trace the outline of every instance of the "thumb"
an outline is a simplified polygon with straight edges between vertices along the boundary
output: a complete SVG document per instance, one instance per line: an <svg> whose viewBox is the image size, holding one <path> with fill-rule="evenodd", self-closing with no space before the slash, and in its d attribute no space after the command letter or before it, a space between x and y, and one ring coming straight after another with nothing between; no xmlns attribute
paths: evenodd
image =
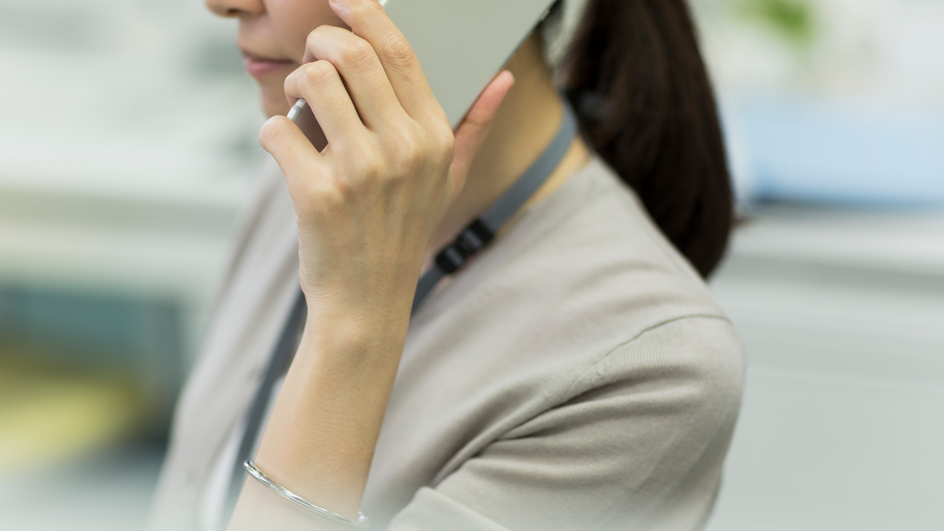
<svg viewBox="0 0 944 531"><path fill-rule="evenodd" d="M502 102L515 82L514 76L509 71L505 70L496 76L479 97L455 132L455 153L450 175L453 185L452 197L456 197L463 187L470 167L477 153L490 131Z"/></svg>

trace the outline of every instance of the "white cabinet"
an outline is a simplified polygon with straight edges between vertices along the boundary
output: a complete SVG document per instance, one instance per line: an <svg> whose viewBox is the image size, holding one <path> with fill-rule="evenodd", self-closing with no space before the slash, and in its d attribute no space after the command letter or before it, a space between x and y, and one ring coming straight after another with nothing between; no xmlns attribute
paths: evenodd
<svg viewBox="0 0 944 531"><path fill-rule="evenodd" d="M711 286L737 325L748 349L748 373L742 412L727 463L725 481L709 531L775 530L804 531L938 530L944 522L944 453L944 271L944 213L860 213L812 209L767 207L738 231L729 260Z"/></svg>

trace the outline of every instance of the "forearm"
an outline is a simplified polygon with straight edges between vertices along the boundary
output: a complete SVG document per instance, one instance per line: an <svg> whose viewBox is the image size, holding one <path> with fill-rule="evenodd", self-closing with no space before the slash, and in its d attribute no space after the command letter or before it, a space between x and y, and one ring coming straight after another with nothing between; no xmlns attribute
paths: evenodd
<svg viewBox="0 0 944 531"><path fill-rule="evenodd" d="M267 424L255 460L256 464L276 482L315 504L350 518L356 518L387 403L397 371L409 321L409 301L388 301L385 311L381 308L357 311L351 309L310 311L298 353L289 371ZM242 492L229 529L272 529L276 523L281 529L293 529L296 522L306 529L334 529L337 525L300 510L249 478Z"/></svg>

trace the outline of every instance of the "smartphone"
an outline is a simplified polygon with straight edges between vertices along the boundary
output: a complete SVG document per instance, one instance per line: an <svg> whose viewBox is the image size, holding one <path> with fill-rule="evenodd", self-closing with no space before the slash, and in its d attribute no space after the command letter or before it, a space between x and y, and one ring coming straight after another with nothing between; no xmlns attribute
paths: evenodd
<svg viewBox="0 0 944 531"><path fill-rule="evenodd" d="M413 48L434 95L445 111L454 130L459 125L482 91L507 63L533 30L547 15L555 0L379 0L390 18L404 35ZM313 119L305 103L301 99L287 116L300 125ZM309 136L316 145L324 143L324 138L319 136L317 140Z"/></svg>

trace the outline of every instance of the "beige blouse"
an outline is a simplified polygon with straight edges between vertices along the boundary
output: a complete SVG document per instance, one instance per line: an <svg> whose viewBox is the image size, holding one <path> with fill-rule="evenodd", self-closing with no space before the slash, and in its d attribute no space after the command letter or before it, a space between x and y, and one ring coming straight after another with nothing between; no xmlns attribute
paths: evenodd
<svg viewBox="0 0 944 531"><path fill-rule="evenodd" d="M694 530L702 528L713 506L742 396L744 354L735 331L694 270L657 230L634 194L597 158L522 216L510 231L446 285L431 294L413 318L369 476L361 510L373 520L372 528L394 531L448 530L585 530L638 529ZM179 401L168 455L152 509L151 530L206 530L207 497L226 482L211 479L215 468L232 466L221 457L249 406L264 367L298 289L295 217L285 183L275 167L268 170L218 301L204 349Z"/></svg>

